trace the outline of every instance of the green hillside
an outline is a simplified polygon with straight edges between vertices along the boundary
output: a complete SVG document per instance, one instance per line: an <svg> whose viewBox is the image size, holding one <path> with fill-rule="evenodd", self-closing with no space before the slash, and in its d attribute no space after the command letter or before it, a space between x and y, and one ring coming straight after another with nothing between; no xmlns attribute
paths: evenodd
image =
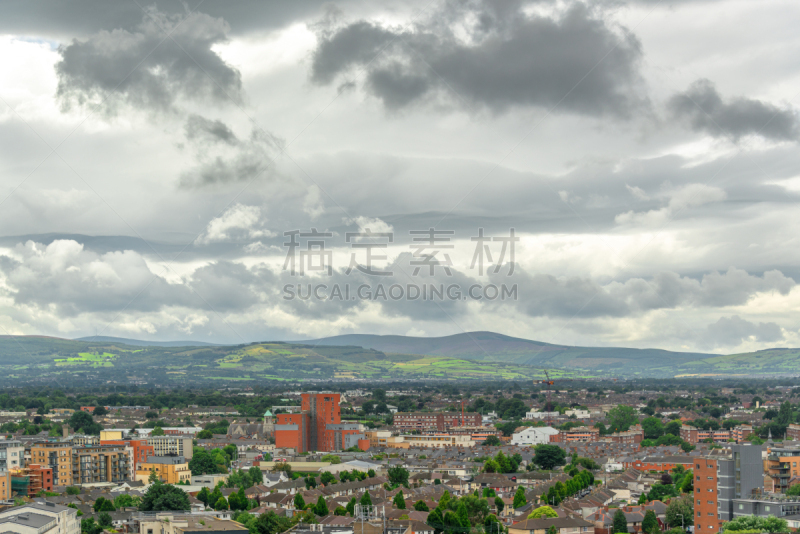
<svg viewBox="0 0 800 534"><path fill-rule="evenodd" d="M305 381L340 379L358 379L499 380L530 380L543 376L543 370L511 363L470 361L463 359L410 354L387 353L355 346L334 346L270 342L231 346L175 346L160 344L156 346L138 345L109 341L68 340L36 336L0 336L0 385L40 382L68 385L84 383L88 380L118 383L208 384L212 381L226 382ZM572 377L576 374L567 372L560 375Z"/></svg>

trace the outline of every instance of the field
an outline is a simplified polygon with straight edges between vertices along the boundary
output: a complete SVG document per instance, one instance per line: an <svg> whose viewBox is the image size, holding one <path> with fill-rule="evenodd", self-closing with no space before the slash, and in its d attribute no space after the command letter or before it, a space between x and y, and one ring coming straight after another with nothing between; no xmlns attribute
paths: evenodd
<svg viewBox="0 0 800 534"><path fill-rule="evenodd" d="M0 381L43 382L67 384L94 379L111 382L145 381L149 383L184 384L257 382L327 380L335 378L350 380L368 379L463 380L531 380L545 376L541 369L512 363L476 361L448 357L390 353L350 346L333 346L280 343L259 343L247 345L186 347L164 346L136 347L117 342L102 342L74 341L28 336L0 338ZM583 376L570 371L555 372L566 377Z"/></svg>

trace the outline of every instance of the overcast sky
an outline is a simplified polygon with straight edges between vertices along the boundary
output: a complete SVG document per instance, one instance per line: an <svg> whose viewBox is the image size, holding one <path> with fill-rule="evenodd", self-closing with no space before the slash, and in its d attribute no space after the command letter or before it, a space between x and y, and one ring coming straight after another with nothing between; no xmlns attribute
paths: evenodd
<svg viewBox="0 0 800 534"><path fill-rule="evenodd" d="M348 333L436 336L479 330L568 345L647 347L721 353L800 345L800 167L798 105L800 94L800 4L794 0L596 0L592 2L535 0L310 1L99 1L6 0L0 7L0 334L93 335L228 342L315 338ZM422 285L517 285L516 300L288 299L284 285ZM322 239L332 269L291 274L287 231L330 233ZM411 232L431 229L453 232L435 248L421 248ZM509 237L512 227L519 240L501 258L502 240L474 241L473 237ZM382 277L362 273L368 251L377 257L371 268L394 274ZM473 261L476 249L487 255L482 271ZM298 252L314 240L300 236Z"/></svg>

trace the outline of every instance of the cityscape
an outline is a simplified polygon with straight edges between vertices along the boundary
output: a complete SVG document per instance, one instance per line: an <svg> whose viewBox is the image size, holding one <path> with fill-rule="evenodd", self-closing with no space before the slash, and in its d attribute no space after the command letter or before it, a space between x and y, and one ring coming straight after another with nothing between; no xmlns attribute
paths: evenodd
<svg viewBox="0 0 800 534"><path fill-rule="evenodd" d="M800 3L795 0L105 0L0 0L0 534L676 534L787 534L800 531L800 41Z"/></svg>

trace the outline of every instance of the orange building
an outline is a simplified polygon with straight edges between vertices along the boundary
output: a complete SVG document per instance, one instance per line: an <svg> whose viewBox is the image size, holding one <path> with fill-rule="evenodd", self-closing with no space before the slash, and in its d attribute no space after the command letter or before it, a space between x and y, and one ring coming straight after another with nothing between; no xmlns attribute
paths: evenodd
<svg viewBox="0 0 800 534"><path fill-rule="evenodd" d="M301 414L276 414L275 435L275 443L277 448L293 448L299 453L310 451L331 451L342 450L357 445L360 434L359 425L355 424L342 423L340 412L340 393L322 393L318 394L301 394Z"/></svg>

